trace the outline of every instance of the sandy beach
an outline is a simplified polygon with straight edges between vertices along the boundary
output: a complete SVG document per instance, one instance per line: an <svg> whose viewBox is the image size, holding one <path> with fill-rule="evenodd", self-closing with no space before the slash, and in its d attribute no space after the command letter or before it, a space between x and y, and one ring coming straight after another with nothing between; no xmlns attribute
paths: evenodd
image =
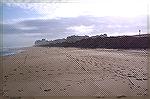
<svg viewBox="0 0 150 99"><path fill-rule="evenodd" d="M3 86L2 92L4 96L147 96L148 87L147 83L148 79L147 65L148 65L147 55L146 51L125 50L107 49L91 49L69 48L59 48L55 47L51 48L39 47L31 47L27 48L23 48L24 51L15 55L6 56L0 57L3 70L3 82L2 86Z"/></svg>

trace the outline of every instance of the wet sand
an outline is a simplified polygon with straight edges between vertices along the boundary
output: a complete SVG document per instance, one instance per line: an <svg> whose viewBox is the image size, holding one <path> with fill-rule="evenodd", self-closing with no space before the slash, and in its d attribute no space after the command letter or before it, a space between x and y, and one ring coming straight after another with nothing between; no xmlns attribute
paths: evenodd
<svg viewBox="0 0 150 99"><path fill-rule="evenodd" d="M24 51L15 55L1 57L1 63L3 67L3 82L2 86L3 86L2 92L4 96L147 96L148 87L147 83L148 79L147 65L148 65L147 55L146 51L123 50L107 49L91 49L69 48L61 48L53 47L55 48L33 47L28 48L23 48Z"/></svg>

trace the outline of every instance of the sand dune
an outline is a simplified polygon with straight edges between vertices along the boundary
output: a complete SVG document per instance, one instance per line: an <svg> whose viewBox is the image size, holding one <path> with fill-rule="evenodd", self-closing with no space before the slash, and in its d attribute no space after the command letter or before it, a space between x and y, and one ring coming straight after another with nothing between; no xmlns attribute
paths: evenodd
<svg viewBox="0 0 150 99"><path fill-rule="evenodd" d="M3 95L8 96L67 96L146 96L148 88L147 82L148 78L147 65L148 61L147 60L147 53L142 51L119 50L107 49L91 49L69 48L58 48L56 47L52 48L32 47L30 48L24 48L25 51L14 55L7 56L1 57L1 61L3 65Z"/></svg>

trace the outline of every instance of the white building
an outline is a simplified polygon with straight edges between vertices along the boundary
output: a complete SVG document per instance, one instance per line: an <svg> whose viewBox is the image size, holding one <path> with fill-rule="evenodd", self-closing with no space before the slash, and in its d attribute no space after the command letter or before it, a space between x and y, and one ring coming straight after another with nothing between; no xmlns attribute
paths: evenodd
<svg viewBox="0 0 150 99"><path fill-rule="evenodd" d="M75 35L67 37L66 41L72 43L73 41L73 43L80 40L89 38L89 36L84 35L86 36L76 36Z"/></svg>
<svg viewBox="0 0 150 99"><path fill-rule="evenodd" d="M43 45L48 45L49 43L49 41L44 39L40 40L36 40L35 43L36 46Z"/></svg>

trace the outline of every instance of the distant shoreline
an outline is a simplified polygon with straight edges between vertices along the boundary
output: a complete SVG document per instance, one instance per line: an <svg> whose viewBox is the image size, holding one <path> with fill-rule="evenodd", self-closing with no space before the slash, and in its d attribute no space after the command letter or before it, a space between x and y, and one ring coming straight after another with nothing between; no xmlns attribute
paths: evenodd
<svg viewBox="0 0 150 99"><path fill-rule="evenodd" d="M24 51L26 51L22 48L3 48L5 49L1 49L0 52L0 56L5 56L14 55L18 53L20 53Z"/></svg>

